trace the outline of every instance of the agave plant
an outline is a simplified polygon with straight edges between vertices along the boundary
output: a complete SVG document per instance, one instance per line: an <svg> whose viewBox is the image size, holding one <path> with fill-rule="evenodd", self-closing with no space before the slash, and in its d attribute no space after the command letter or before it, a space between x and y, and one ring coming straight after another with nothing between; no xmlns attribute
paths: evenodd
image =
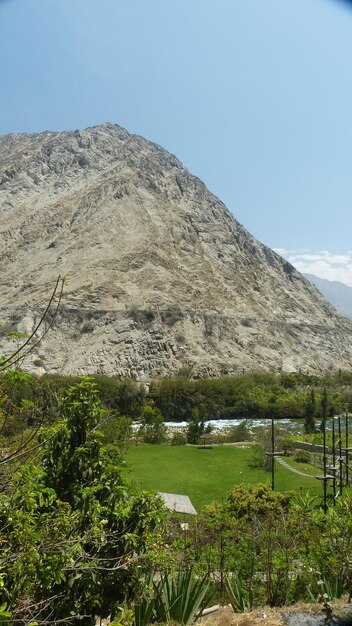
<svg viewBox="0 0 352 626"><path fill-rule="evenodd" d="M160 584L153 581L154 573L150 572L143 581L143 590L139 592L134 604L134 622L135 626L148 626L150 623L158 621L155 617L155 606L156 598L161 594Z"/></svg>
<svg viewBox="0 0 352 626"><path fill-rule="evenodd" d="M234 575L230 580L228 575L225 575L225 581L226 589L230 603L235 613L236 612L243 612L251 610L253 606L253 598L252 591L245 588L238 575Z"/></svg>
<svg viewBox="0 0 352 626"><path fill-rule="evenodd" d="M318 598L316 598L314 593L311 588L311 586L308 587L309 594L313 601L329 601L335 599L340 599L346 592L345 586L341 578L337 575L332 575L328 578L323 576L318 579L315 583L315 587L319 588Z"/></svg>
<svg viewBox="0 0 352 626"><path fill-rule="evenodd" d="M161 580L160 591L155 598L155 615L158 622L168 622L172 621L176 622L182 626L187 626L198 618L205 607L205 604L208 599L207 594L209 583L207 575L200 579L196 578L192 568L184 572L180 572L175 576L166 573Z"/></svg>

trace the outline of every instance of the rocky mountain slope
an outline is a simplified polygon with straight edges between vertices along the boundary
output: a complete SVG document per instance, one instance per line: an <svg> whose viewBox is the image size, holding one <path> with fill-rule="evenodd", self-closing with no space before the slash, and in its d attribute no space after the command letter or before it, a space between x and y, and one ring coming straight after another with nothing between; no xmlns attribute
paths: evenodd
<svg viewBox="0 0 352 626"><path fill-rule="evenodd" d="M348 318L352 319L352 287L349 286L339 281L332 281L320 278L312 274L305 273L304 276L313 284L314 284L323 295L337 310Z"/></svg>
<svg viewBox="0 0 352 626"><path fill-rule="evenodd" d="M0 138L0 264L2 283L0 295L0 320L3 324L0 351L7 352L15 345L6 332L11 329L29 333L38 319L58 274L67 276L59 319L38 348L27 358L24 366L37 372L104 373L130 376L146 382L154 377L174 375L185 368L196 376L217 375L255 369L322 371L352 365L352 323L337 314L316 289L286 261L252 237L234 218L221 201L217 198L173 156L160 147L115 125L105 124L82 131L33 134L11 134Z"/></svg>

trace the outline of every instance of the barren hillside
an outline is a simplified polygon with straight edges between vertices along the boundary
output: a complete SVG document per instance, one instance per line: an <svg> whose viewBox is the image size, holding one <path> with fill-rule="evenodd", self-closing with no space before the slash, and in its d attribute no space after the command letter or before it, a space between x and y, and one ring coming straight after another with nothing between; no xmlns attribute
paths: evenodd
<svg viewBox="0 0 352 626"><path fill-rule="evenodd" d="M226 374L251 369L299 370L319 372L352 365L352 324L337 313L311 284L288 263L249 234L217 198L173 156L160 147L115 125L106 124L81 131L29 135L13 134L0 138L0 262L2 285L0 296L0 320L3 324L0 350L8 352L12 346L5 333L10 327L25 332L31 331L59 273L67 276L64 299L58 323L24 365L41 373L54 371L127 375L146 382L154 377L175 375L182 368L192 368L195 376Z"/></svg>

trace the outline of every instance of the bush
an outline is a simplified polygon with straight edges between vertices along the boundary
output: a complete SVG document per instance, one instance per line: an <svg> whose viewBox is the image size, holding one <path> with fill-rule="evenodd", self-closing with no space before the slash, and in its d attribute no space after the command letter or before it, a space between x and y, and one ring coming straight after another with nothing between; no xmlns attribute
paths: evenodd
<svg viewBox="0 0 352 626"><path fill-rule="evenodd" d="M166 427L160 410L149 405L146 405L143 411L142 418L142 424L139 430L139 434L144 442L144 443L159 444L164 443L166 439Z"/></svg>
<svg viewBox="0 0 352 626"><path fill-rule="evenodd" d="M80 332L83 334L92 332L94 329L94 324L92 320L86 320L81 324L80 328Z"/></svg>
<svg viewBox="0 0 352 626"><path fill-rule="evenodd" d="M162 322L166 324L170 327L174 325L179 321L183 319L183 312L179 306L175 306L169 305L165 309L160 311L160 315Z"/></svg>
<svg viewBox="0 0 352 626"><path fill-rule="evenodd" d="M294 457L293 457L296 462L303 463L311 464L312 460L311 453L307 451L303 450L298 450L294 455Z"/></svg>
<svg viewBox="0 0 352 626"><path fill-rule="evenodd" d="M205 420L199 417L199 410L195 408L192 412L192 416L189 422L186 435L187 439L187 443L193 444L197 444L200 442L202 435L206 434L210 434L212 429L211 425L205 426Z"/></svg>
<svg viewBox="0 0 352 626"><path fill-rule="evenodd" d="M142 309L136 305L132 305L127 313L129 318L133 319L134 322L142 326L147 326L156 320L156 313L151 309Z"/></svg>
<svg viewBox="0 0 352 626"><path fill-rule="evenodd" d="M228 440L231 442L238 442L247 441L251 440L251 433L249 429L247 420L243 420L240 424L231 428L228 433Z"/></svg>
<svg viewBox="0 0 352 626"><path fill-rule="evenodd" d="M0 493L0 526L1 542L0 565L0 624L58 623L81 626L95 623L95 614L104 617L116 611L116 605L132 595L135 585L135 562L145 555L149 544L154 541L154 529L160 530L164 514L160 501L153 496L124 483L120 468L110 450L103 445L102 436L97 429L104 414L94 381L84 377L76 386L68 388L60 406L63 418L50 429L41 431L42 455L39 467L24 464L12 477L8 493ZM4 620L4 607L11 613L11 618Z"/></svg>
<svg viewBox="0 0 352 626"><path fill-rule="evenodd" d="M37 358L33 360L33 365L35 365L37 367L44 367L44 363L42 359L41 358Z"/></svg>
<svg viewBox="0 0 352 626"><path fill-rule="evenodd" d="M170 443L172 444L170 445L177 446L186 445L187 442L186 435L182 432L177 431L173 433Z"/></svg>
<svg viewBox="0 0 352 626"><path fill-rule="evenodd" d="M254 516L263 515L269 513L280 513L287 512L289 503L293 496L293 492L287 492L283 493L272 491L269 485L257 483L259 484L247 487L242 484L235 487L233 491L228 494L227 499L227 509L230 514L238 518L245 516Z"/></svg>
<svg viewBox="0 0 352 626"><path fill-rule="evenodd" d="M271 458L270 454L265 454L272 451L272 437L271 428L258 428L256 431L256 445L253 446L252 451L252 456L251 465L254 467L262 467L267 470L271 468ZM289 451L293 449L294 443L290 437L286 433L275 426L275 451L283 452L287 456Z"/></svg>
<svg viewBox="0 0 352 626"><path fill-rule="evenodd" d="M252 445L252 456L250 462L250 466L257 468L263 468L268 470L271 466L271 457L267 455L263 446L259 444Z"/></svg>
<svg viewBox="0 0 352 626"><path fill-rule="evenodd" d="M102 422L100 429L103 435L105 443L117 445L121 448L127 447L130 442L132 434L132 420L125 416L120 416L113 412Z"/></svg>

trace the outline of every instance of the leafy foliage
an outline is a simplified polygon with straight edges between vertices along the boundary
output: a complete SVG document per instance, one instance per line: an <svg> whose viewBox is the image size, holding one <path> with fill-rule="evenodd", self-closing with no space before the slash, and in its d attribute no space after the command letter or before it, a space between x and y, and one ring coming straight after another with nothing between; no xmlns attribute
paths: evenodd
<svg viewBox="0 0 352 626"><path fill-rule="evenodd" d="M249 428L248 421L243 419L238 425L230 427L227 437L230 442L240 442L249 441L253 438Z"/></svg>
<svg viewBox="0 0 352 626"><path fill-rule="evenodd" d="M283 493L272 491L267 484L257 484L257 485L246 487L243 485L238 485L232 492L228 494L226 505L228 512L235 517L250 517L264 515L268 512L278 514L288 510L289 504L293 496L290 492Z"/></svg>
<svg viewBox="0 0 352 626"><path fill-rule="evenodd" d="M183 377L152 382L148 394L143 386L130 379L121 380L114 376L95 375L93 379L96 384L103 407L132 419L140 419L146 403L160 410L165 420L180 421L188 421L195 410L201 420L216 419L220 417L240 418L280 418L291 417L305 419L307 432L314 432L315 422L322 418L324 392L325 388L327 401L326 414L344 412L346 403L352 411L352 394L350 386L350 376L348 372L341 371L335 375L322 377L300 374L247 373L215 379L207 379L193 380ZM32 401L45 416L46 422L52 422L59 417L60 399L67 388L79 382L77 377L46 374L40 377L32 375L27 380L17 381L14 386L10 380L3 379L5 386L5 392L14 404L18 404L23 398Z"/></svg>
<svg viewBox="0 0 352 626"><path fill-rule="evenodd" d="M147 405L144 409L142 415L142 423L139 430L139 434L145 443L157 444L162 443L166 440L166 429L161 411L157 408Z"/></svg>
<svg viewBox="0 0 352 626"><path fill-rule="evenodd" d="M103 413L94 382L86 378L67 390L62 403L62 420L42 433L44 447L41 465L37 468L26 466L14 477L11 490L0 498L0 526L3 537L0 571L6 572L5 584L0 597L19 624L28 623L34 614L41 619L66 619L73 624L92 624L94 614L104 616L115 613L119 604L133 592L136 564L145 558L150 534L161 523L163 516L159 500L148 494L129 489L123 482L116 457L103 446L102 437L97 428Z"/></svg>
<svg viewBox="0 0 352 626"><path fill-rule="evenodd" d="M310 433L315 432L315 415L317 411L314 388L307 394L307 397L305 407L305 429L306 433Z"/></svg>
<svg viewBox="0 0 352 626"><path fill-rule="evenodd" d="M327 411L342 412L346 402L352 410L352 395L350 389L350 376L348 372L322 377L298 373L294 374L281 374L252 372L215 379L188 380L184 379L168 379L153 382L148 393L167 420L180 421L188 420L194 409L198 410L203 419L216 419L220 416L231 418L243 417L248 418L305 418L310 432L314 427L314 420L323 415L322 397L327 389Z"/></svg>
<svg viewBox="0 0 352 626"><path fill-rule="evenodd" d="M170 443L174 446L181 446L186 445L187 441L186 435L184 433L176 431L176 432L173 433Z"/></svg>
<svg viewBox="0 0 352 626"><path fill-rule="evenodd" d="M325 602L352 589L352 503L347 490L324 515L314 497L272 492L268 486L235 487L223 503L209 506L191 524L188 531L181 531L178 525L164 524L164 512L158 499L125 483L122 477L122 448L126 446L131 424L130 414L143 414L145 431L153 439L165 434L160 402L176 411L178 401L182 411L204 426L204 418L228 409L230 414L242 410L249 413L259 407L260 415L273 410L278 415L291 414L294 398L297 410L306 420L314 405L314 418L328 415L350 391L344 387L352 381L345 372L332 379L308 379L300 375L246 375L214 381L165 381L151 388L154 399L144 410L144 391L130 382L123 386L118 380L105 385L105 406L101 403L97 378L76 379L74 386L68 385L72 378L51 387L46 376L41 379L11 370L1 380L0 416L7 447L31 425L49 424L33 442L36 465L26 462L27 456L20 456L21 466L15 473L4 476L0 496L0 623L24 624L57 620L75 626L93 624L95 615L111 615L117 624L132 626L133 619L142 626L151 621L175 620L186 625L197 614L207 596L207 581L212 578L238 611L259 604L279 605L313 597ZM275 443L283 449L286 443L278 432ZM119 416L123 396L127 412ZM47 401L49 418L41 410ZM124 390L122 395L114 395L117 389ZM64 387L62 401L57 397ZM306 437L319 437L313 432Z"/></svg>
<svg viewBox="0 0 352 626"><path fill-rule="evenodd" d="M203 435L211 433L211 425L205 426L205 419L202 417L198 408L194 408L192 411L191 417L188 424L186 435L187 443L194 444L198 444L200 441Z"/></svg>
<svg viewBox="0 0 352 626"><path fill-rule="evenodd" d="M206 573L218 582L220 590L237 611L247 610L250 606L264 605L279 606L300 600L325 602L350 592L352 584L351 566L352 550L352 518L351 495L345 494L324 514L321 508L316 508L316 500L309 495L292 498L287 502L267 500L269 489L238 489L236 495L237 505L235 510L225 504L215 503L209 507L193 522L187 535L174 540L173 549L180 556L185 567L193 563L199 576Z"/></svg>

